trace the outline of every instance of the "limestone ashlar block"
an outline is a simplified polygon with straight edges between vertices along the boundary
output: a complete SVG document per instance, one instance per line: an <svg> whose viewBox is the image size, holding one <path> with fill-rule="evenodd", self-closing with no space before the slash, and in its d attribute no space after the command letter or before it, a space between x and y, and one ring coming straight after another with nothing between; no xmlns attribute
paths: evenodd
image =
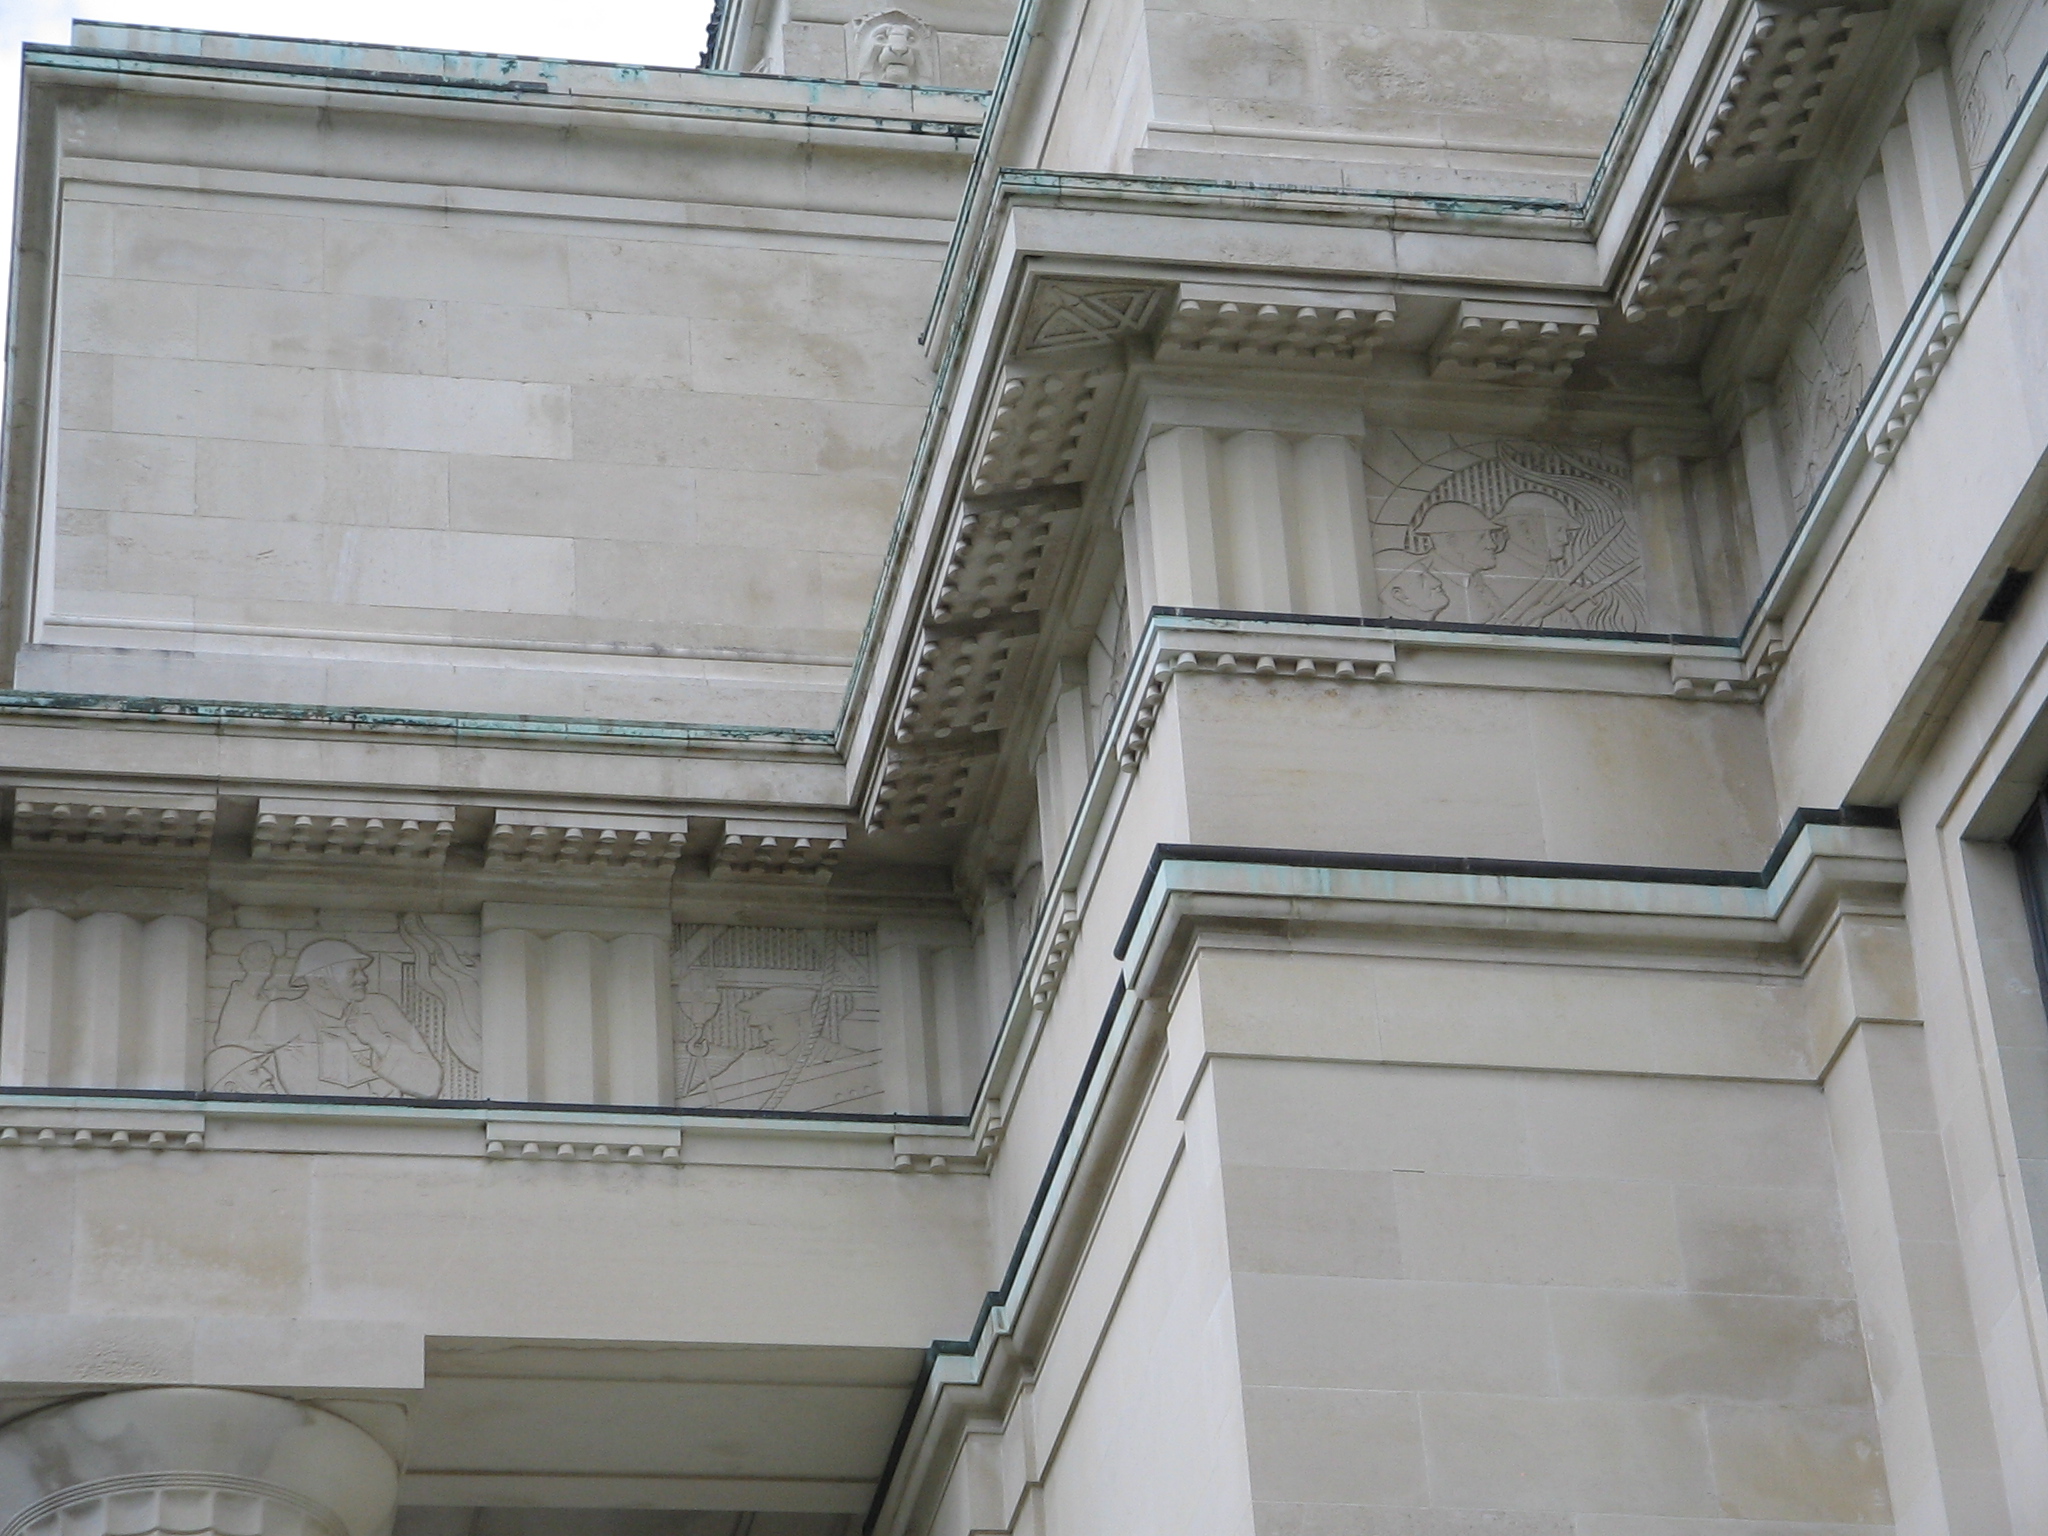
<svg viewBox="0 0 2048 1536"><path fill-rule="evenodd" d="M9 920L7 977L0 998L0 1086L184 1089L197 1086L204 995L205 929L195 918L168 915L147 920L109 911L74 919L52 910L30 909Z"/></svg>
<svg viewBox="0 0 2048 1536"><path fill-rule="evenodd" d="M1734 31L1732 45L1706 95L1707 108L1686 153L1696 175L1811 157L1814 152L1814 126L1835 92L1843 56L1866 15L1837 6L1806 9L1769 0L1750 0Z"/></svg>
<svg viewBox="0 0 2048 1536"><path fill-rule="evenodd" d="M1353 293L1272 288L1256 284L1180 284L1156 351L1161 360L1253 360L1285 364L1339 364L1364 361L1396 319L1394 295L1389 290L1364 290Z"/></svg>
<svg viewBox="0 0 2048 1536"><path fill-rule="evenodd" d="M0 1375L16 1399L48 1389L52 1395L183 1385L293 1394L307 1389L330 1393L415 1394L422 1388L425 1349L419 1326L371 1319L13 1311L0 1318Z"/></svg>
<svg viewBox="0 0 2048 1536"><path fill-rule="evenodd" d="M500 807L486 845L486 867L493 870L592 871L665 877L672 872L682 850L688 828L684 819Z"/></svg>
<svg viewBox="0 0 2048 1536"><path fill-rule="evenodd" d="M1539 384L1554 383L1564 380L1597 335L1599 315L1596 309L1581 306L1462 300L1432 351L1432 373L1435 378Z"/></svg>
<svg viewBox="0 0 2048 1536"><path fill-rule="evenodd" d="M167 795L138 790L82 790L49 786L24 785L17 788L11 842L17 852L64 851L203 855L210 850L216 804L212 796Z"/></svg>
<svg viewBox="0 0 2048 1536"><path fill-rule="evenodd" d="M845 846L846 824L838 821L819 822L728 818L715 853L711 873L713 877L800 880L823 884L829 880Z"/></svg>
<svg viewBox="0 0 2048 1536"><path fill-rule="evenodd" d="M443 864L453 829L454 807L446 805L270 799L261 799L252 839L252 854L256 859L282 862L391 863L414 867L438 867Z"/></svg>

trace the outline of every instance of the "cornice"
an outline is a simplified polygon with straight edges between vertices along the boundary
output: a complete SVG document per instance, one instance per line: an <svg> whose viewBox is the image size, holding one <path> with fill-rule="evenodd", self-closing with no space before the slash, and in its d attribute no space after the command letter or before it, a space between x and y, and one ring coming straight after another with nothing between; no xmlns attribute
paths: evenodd
<svg viewBox="0 0 2048 1536"><path fill-rule="evenodd" d="M1034 189L1128 200L1157 199L1187 211L1221 207L1352 218L1398 210L1419 221L1533 217L1589 235L1625 185L1628 158L1660 115L1660 103L1693 22L1706 6L1706 0L1668 0L1641 67L1590 179L1585 196L1575 204L1555 200L1436 195L1330 186L1297 186L1088 173L1074 175L1025 168L1037 157L1028 150L1013 151L1007 140L1015 131L1027 60L1055 29L1047 10L1071 0L1022 0L989 106L953 242L941 274L924 334L927 340L957 331L984 282L980 269L993 244L990 234L1001 199Z"/></svg>
<svg viewBox="0 0 2048 1536"><path fill-rule="evenodd" d="M24 48L24 67L31 85L71 82L156 92L214 94L222 91L285 98L316 93L323 108L409 112L481 109L501 122L507 112L556 121L565 113L632 119L688 121L829 133L842 131L895 135L943 144L978 138L987 94L975 90L807 80L677 69L658 70L522 58L436 53L413 56L444 64L440 72L365 67L365 59L399 52L335 45L304 44L306 50L325 47L334 60L230 58L202 54L30 43Z"/></svg>
<svg viewBox="0 0 2048 1536"><path fill-rule="evenodd" d="M991 223L1000 209L1009 204L1043 200L1064 207L1096 209L1163 208L1200 217L1260 217L1285 222L1324 221L1333 215L1350 222L1421 229L1463 226L1476 219L1486 219L1491 227L1544 237L1584 236L1588 229L1583 202L1483 194L1443 194L1335 186L1004 167L994 172Z"/></svg>
<svg viewBox="0 0 2048 1536"><path fill-rule="evenodd" d="M1577 950L1612 948L1637 960L1665 949L1697 960L1713 953L1798 974L1811 959L1814 942L1836 910L1846 905L1862 915L1901 916L1906 863L1902 839L1882 813L1800 811L1771 859L1760 872L1587 864L1166 845L1156 848L1116 946L1126 988L1143 999L1169 995L1195 935L1211 926L1297 938L1312 932L1347 930L1504 944L1572 940Z"/></svg>
<svg viewBox="0 0 2048 1536"><path fill-rule="evenodd" d="M664 752L738 750L808 758L835 757L835 732L800 728L378 709L224 700L0 690L0 717L71 721L79 724L189 728L212 734L227 731L369 734L458 742L478 740L536 746L635 748Z"/></svg>

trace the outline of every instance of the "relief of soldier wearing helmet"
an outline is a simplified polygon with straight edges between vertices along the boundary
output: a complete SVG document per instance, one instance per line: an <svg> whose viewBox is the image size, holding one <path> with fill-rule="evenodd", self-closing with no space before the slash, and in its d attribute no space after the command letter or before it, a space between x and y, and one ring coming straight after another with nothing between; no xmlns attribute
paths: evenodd
<svg viewBox="0 0 2048 1536"><path fill-rule="evenodd" d="M480 996L476 960L436 920L411 913L382 918L391 928L356 931L346 937L279 930L216 930L208 975L216 998L206 1060L208 1087L227 1092L383 1098L476 1098L481 1051Z"/></svg>
<svg viewBox="0 0 2048 1536"><path fill-rule="evenodd" d="M1641 631L1645 622L1641 548L1631 518L1632 495L1627 461L1607 447L1454 437L1440 433L1388 433L1368 461L1376 569L1383 610L1390 617L1415 621L1608 631Z"/></svg>

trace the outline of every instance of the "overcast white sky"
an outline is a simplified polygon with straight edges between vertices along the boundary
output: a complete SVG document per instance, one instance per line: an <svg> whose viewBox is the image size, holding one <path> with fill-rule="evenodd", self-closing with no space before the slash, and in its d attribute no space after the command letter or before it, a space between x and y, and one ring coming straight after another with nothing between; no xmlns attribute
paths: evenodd
<svg viewBox="0 0 2048 1536"><path fill-rule="evenodd" d="M695 65L702 49L711 0L83 0L0 0L0 166L5 170L0 206L11 210L22 41L66 43L73 18L377 43L390 43L656 65Z"/></svg>

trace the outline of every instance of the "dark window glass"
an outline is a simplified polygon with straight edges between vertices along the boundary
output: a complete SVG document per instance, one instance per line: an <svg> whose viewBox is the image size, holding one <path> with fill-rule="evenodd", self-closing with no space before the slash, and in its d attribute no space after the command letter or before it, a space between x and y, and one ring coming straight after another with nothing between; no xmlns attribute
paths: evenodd
<svg viewBox="0 0 2048 1536"><path fill-rule="evenodd" d="M2035 959L2044 994L2048 997L2048 796L2039 796L2030 807L2011 843L2017 858Z"/></svg>

